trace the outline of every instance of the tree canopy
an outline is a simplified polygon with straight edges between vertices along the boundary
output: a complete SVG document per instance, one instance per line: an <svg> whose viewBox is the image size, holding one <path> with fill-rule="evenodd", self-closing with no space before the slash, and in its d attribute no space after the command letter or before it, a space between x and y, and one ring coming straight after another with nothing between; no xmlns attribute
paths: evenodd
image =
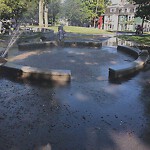
<svg viewBox="0 0 150 150"><path fill-rule="evenodd" d="M62 10L63 14L62 12L62 17L65 17L66 18L71 22L77 25L79 25L83 23L83 22L87 22L89 20L92 13L92 11L88 9L88 6L80 0L66 0L64 4L63 5Z"/></svg>
<svg viewBox="0 0 150 150"><path fill-rule="evenodd" d="M49 15L49 22L52 24L54 24L58 17L59 11L60 13L61 3L60 5L61 1L62 0L48 0Z"/></svg>
<svg viewBox="0 0 150 150"><path fill-rule="evenodd" d="M41 27L45 26L46 28L48 25L48 23L54 24L56 21L57 16L60 11L60 6L61 0L39 0L39 26Z"/></svg>
<svg viewBox="0 0 150 150"><path fill-rule="evenodd" d="M47 10L48 18L48 22L53 23L51 24L55 23L59 14L59 17L63 17L65 18L72 23L76 23L74 24L79 25L86 23L92 22L93 21L97 18L104 13L106 5L111 1L107 0L65 0L63 4L61 4L62 0L0 0L0 19L8 19L13 18L17 20L21 18L23 18L23 20L27 20L26 19L31 21L32 19L37 21L39 19L37 18L42 18L41 23L42 24L47 21L43 19L45 14L44 14ZM41 15L37 15L40 14L41 12Z"/></svg>
<svg viewBox="0 0 150 150"><path fill-rule="evenodd" d="M0 19L8 19L13 18L17 20L19 19L23 19L25 21L30 21L28 22L37 21L39 17L38 15L39 7L39 3L41 0L0 0ZM49 11L48 10L49 16L49 22L55 22L55 21L60 10L60 4L61 0L42 0L43 6L46 4L47 7ZM44 7L43 14L44 16L45 9Z"/></svg>
<svg viewBox="0 0 150 150"><path fill-rule="evenodd" d="M93 20L103 14L105 10L105 6L109 3L109 0L65 0L63 8L63 13L61 14L65 16L64 17L71 21L71 22L80 25L78 24L83 24L84 22L88 22Z"/></svg>
<svg viewBox="0 0 150 150"><path fill-rule="evenodd" d="M146 20L150 20L150 12L149 14L150 8L150 1L148 0L129 0L130 2L134 2L133 3L138 5L136 13L137 18L138 17L140 17L144 20L145 19Z"/></svg>
<svg viewBox="0 0 150 150"><path fill-rule="evenodd" d="M29 0L0 0L0 18L2 19L6 19L15 18L16 20L21 17L23 13L27 10L28 6L28 4Z"/></svg>
<svg viewBox="0 0 150 150"><path fill-rule="evenodd" d="M27 21L31 19L31 21L36 20L37 22L38 18L38 9L39 9L38 5L39 1L37 0L30 0L27 4L27 8L25 12L22 14L24 15L22 15L24 20Z"/></svg>

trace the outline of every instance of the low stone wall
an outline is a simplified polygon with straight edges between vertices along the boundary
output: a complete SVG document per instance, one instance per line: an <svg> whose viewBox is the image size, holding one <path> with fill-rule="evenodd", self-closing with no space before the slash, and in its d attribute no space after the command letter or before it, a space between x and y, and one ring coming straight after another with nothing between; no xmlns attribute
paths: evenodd
<svg viewBox="0 0 150 150"><path fill-rule="evenodd" d="M64 41L63 44L63 46L68 47L83 47L81 46L86 47L84 46L91 47L101 47L102 45L102 43L101 42L97 42L85 41Z"/></svg>
<svg viewBox="0 0 150 150"><path fill-rule="evenodd" d="M21 30L23 30L23 32L21 36L20 36L17 43L29 42L29 44L32 40L32 43L36 41L33 40L37 39L41 39L43 41L53 41L56 37L56 36L53 30L48 29L44 28L26 28Z"/></svg>
<svg viewBox="0 0 150 150"><path fill-rule="evenodd" d="M134 73L138 71L143 68L149 58L149 54L147 50L141 51L141 54L140 51L137 50L137 51L134 49L129 47L123 46L118 46L119 51L120 49L128 54L133 55L131 56L136 57L138 58L134 61L133 62L121 65L117 65L113 66L110 68L109 69L109 78L112 79L120 78Z"/></svg>
<svg viewBox="0 0 150 150"><path fill-rule="evenodd" d="M57 41L46 41L44 42L38 42L28 43L24 43L18 44L19 51L20 50L28 50L33 49L31 50L42 48L55 46L70 47L94 47L98 48L102 46L102 43L100 42L82 41L75 41L77 42L69 41L59 41L61 42Z"/></svg>
<svg viewBox="0 0 150 150"><path fill-rule="evenodd" d="M55 41L45 41L47 42L42 42L28 43L24 43L18 44L19 51L20 50L30 50L33 49L31 50L42 48L56 46L58 46L58 43Z"/></svg>
<svg viewBox="0 0 150 150"><path fill-rule="evenodd" d="M7 76L11 76L12 77L22 79L35 80L42 81L40 80L47 81L58 83L70 82L71 80L71 71L69 70L57 70L47 69L43 69L27 66L18 65L11 63L8 62L0 66L0 72L5 75Z"/></svg>
<svg viewBox="0 0 150 150"><path fill-rule="evenodd" d="M0 58L0 65L2 65L8 61L4 58L2 57L1 57Z"/></svg>
<svg viewBox="0 0 150 150"><path fill-rule="evenodd" d="M138 58L139 54L141 51L138 49L126 46L124 46L118 45L117 50L127 54L135 58L136 60Z"/></svg>

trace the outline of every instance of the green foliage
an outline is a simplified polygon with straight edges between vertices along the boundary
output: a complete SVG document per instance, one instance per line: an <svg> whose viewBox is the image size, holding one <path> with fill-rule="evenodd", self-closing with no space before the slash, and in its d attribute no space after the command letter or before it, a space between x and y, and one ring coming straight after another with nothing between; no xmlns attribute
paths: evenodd
<svg viewBox="0 0 150 150"><path fill-rule="evenodd" d="M111 0L104 0L105 6L111 5L112 4Z"/></svg>
<svg viewBox="0 0 150 150"><path fill-rule="evenodd" d="M64 17L70 21L77 24L78 25L85 23L89 23L90 21L104 13L105 7L109 2L109 0L65 0L65 2L62 7L61 0L44 0L44 2L48 4L49 14L49 22L53 23L51 24L55 23L58 17L58 15L62 17ZM17 20L23 18L23 20L38 20L38 14L39 4L39 0L0 0L0 19L8 19L13 18Z"/></svg>
<svg viewBox="0 0 150 150"><path fill-rule="evenodd" d="M63 7L64 12L63 10L62 16L63 16L72 22L78 24L78 25L81 24L88 22L90 22L90 21L104 13L105 9L105 6L111 1L107 0L66 0Z"/></svg>
<svg viewBox="0 0 150 150"><path fill-rule="evenodd" d="M26 22L27 19L27 21L31 19L36 20L38 20L38 8L39 10L38 5L38 0L31 0L27 3L26 10L23 14L23 18Z"/></svg>
<svg viewBox="0 0 150 150"><path fill-rule="evenodd" d="M80 24L88 20L90 17L91 12L85 4L86 3L84 3L80 0L66 0L62 8L62 17L64 17L68 19L70 21L79 25Z"/></svg>
<svg viewBox="0 0 150 150"><path fill-rule="evenodd" d="M138 5L137 9L136 16L141 17L141 18L146 20L150 20L150 12L149 14L150 8L150 1L148 0L129 0L130 2L134 2L133 3Z"/></svg>
<svg viewBox="0 0 150 150"><path fill-rule="evenodd" d="M29 5L27 5L29 1L27 0L0 0L0 18L2 19L6 19L15 18L16 20L21 17L23 13L27 10L27 6Z"/></svg>
<svg viewBox="0 0 150 150"><path fill-rule="evenodd" d="M150 44L150 35L144 35L140 36L134 35L120 35L119 38L126 40L132 41L136 42L140 44L149 46Z"/></svg>
<svg viewBox="0 0 150 150"><path fill-rule="evenodd" d="M91 15L93 15L90 17L95 17L100 16L103 12L104 14L104 8L105 4L104 6L104 0L84 0L82 1L86 4L84 5L87 5L89 10L91 11Z"/></svg>
<svg viewBox="0 0 150 150"><path fill-rule="evenodd" d="M61 5L60 7L61 0L47 0L48 4L49 12L49 20L53 25L55 23L58 17L59 11L60 13L60 9Z"/></svg>

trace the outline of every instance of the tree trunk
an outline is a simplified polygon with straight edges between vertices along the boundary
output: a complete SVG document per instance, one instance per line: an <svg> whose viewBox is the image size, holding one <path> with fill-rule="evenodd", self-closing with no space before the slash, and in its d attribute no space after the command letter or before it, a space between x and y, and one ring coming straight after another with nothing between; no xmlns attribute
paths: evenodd
<svg viewBox="0 0 150 150"><path fill-rule="evenodd" d="M97 18L95 16L94 21L94 28L96 28L96 24ZM96 7L96 15L97 13L97 5Z"/></svg>
<svg viewBox="0 0 150 150"><path fill-rule="evenodd" d="M145 18L142 18L142 24L141 25L143 29L144 23Z"/></svg>
<svg viewBox="0 0 150 150"><path fill-rule="evenodd" d="M98 7L98 0L97 0L95 12L96 16L97 15ZM97 21L95 16L94 21L94 28L96 28L96 21Z"/></svg>
<svg viewBox="0 0 150 150"><path fill-rule="evenodd" d="M43 10L44 0L39 0L39 26L42 27L43 27L43 13L44 11Z"/></svg>
<svg viewBox="0 0 150 150"><path fill-rule="evenodd" d="M45 27L48 27L48 6L47 2L45 2L44 13L45 25Z"/></svg>

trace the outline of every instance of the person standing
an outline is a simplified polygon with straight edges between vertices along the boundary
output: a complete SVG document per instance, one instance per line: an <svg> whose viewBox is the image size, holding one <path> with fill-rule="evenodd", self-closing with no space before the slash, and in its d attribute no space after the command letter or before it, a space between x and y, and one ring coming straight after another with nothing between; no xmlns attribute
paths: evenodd
<svg viewBox="0 0 150 150"><path fill-rule="evenodd" d="M2 21L0 19L0 35L2 31Z"/></svg>
<svg viewBox="0 0 150 150"><path fill-rule="evenodd" d="M58 37L60 41L64 38L64 34L65 32L62 25L58 27Z"/></svg>

